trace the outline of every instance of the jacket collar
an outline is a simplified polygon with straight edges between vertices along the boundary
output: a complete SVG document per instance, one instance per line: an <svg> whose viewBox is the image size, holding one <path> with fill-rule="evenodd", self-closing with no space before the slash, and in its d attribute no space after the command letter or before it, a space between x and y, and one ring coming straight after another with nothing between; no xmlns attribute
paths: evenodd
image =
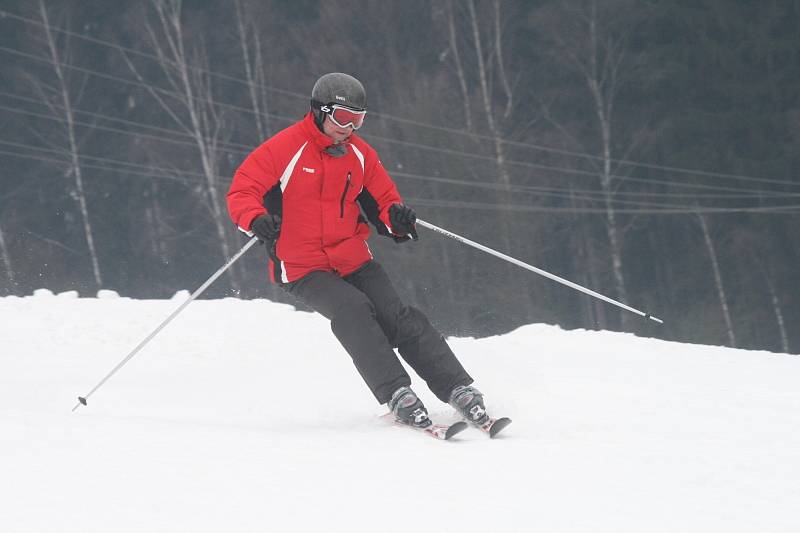
<svg viewBox="0 0 800 533"><path fill-rule="evenodd" d="M301 122L303 130L313 143L323 150L333 144L333 140L322 132L316 125L314 119L313 114L309 111Z"/></svg>

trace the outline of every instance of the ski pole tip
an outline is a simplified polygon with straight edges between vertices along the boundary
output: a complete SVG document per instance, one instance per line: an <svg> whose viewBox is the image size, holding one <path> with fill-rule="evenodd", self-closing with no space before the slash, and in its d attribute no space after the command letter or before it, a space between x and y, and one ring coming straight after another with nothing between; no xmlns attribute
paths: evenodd
<svg viewBox="0 0 800 533"><path fill-rule="evenodd" d="M72 412L73 412L81 405L87 406L87 400L83 397L78 397L78 403L73 407Z"/></svg>
<svg viewBox="0 0 800 533"><path fill-rule="evenodd" d="M646 318L654 321L660 324L663 324L663 320L662 320L647 313L645 313L644 316Z"/></svg>

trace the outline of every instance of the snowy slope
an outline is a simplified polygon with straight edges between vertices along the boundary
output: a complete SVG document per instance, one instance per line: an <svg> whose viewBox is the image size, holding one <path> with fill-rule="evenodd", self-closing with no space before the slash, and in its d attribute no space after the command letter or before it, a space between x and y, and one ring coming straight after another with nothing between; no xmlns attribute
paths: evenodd
<svg viewBox="0 0 800 533"><path fill-rule="evenodd" d="M382 413L321 317L265 301L197 301L73 414L73 405L187 296L179 293L172 301L137 301L102 292L99 299L38 291L34 297L0 299L0 474L0 532L292 531L393 532L459 531L462 526L488 531L595 532L800 532L800 357L671 343L609 332L563 331L553 326L531 325L503 336L484 339L451 339L451 344L486 395L490 411L514 418L504 437L491 441L474 429L461 434L459 441L441 442L380 421ZM451 410L439 402L417 381L415 385L435 418L452 420Z"/></svg>

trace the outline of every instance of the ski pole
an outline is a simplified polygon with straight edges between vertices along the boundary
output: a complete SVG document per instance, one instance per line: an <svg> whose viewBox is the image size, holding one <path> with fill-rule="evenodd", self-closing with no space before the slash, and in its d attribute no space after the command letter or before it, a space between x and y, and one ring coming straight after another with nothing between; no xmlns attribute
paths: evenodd
<svg viewBox="0 0 800 533"><path fill-rule="evenodd" d="M260 240L256 237L252 237L247 243L216 272L205 282L185 301L174 311L152 332L143 340L121 361L87 394L83 397L79 396L77 404L72 408L73 413L81 404L86 406L88 398L96 391L112 376L119 370L132 358L148 343L171 321L187 306L200 295L253 245Z"/></svg>
<svg viewBox="0 0 800 533"><path fill-rule="evenodd" d="M662 320L649 314L636 309L572 282L521 261L497 251L439 227L420 219L416 219L416 223L441 234L500 258L521 267L534 272L557 282L594 297L661 324L663 324Z"/></svg>

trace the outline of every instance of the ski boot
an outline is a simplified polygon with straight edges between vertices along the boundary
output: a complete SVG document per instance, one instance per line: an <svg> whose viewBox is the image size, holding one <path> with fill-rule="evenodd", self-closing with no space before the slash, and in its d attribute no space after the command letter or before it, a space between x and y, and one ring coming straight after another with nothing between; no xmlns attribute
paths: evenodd
<svg viewBox="0 0 800 533"><path fill-rule="evenodd" d="M394 392L391 399L387 404L389 409L394 415L396 420L404 424L420 428L426 428L432 424L427 411L420 399L417 396L410 387L402 387Z"/></svg>
<svg viewBox="0 0 800 533"><path fill-rule="evenodd" d="M469 385L465 386L462 385L455 388L451 393L450 398L448 403L458 411L462 417L476 426L481 427L485 425L490 419L486 411L483 399L483 395L475 388Z"/></svg>

